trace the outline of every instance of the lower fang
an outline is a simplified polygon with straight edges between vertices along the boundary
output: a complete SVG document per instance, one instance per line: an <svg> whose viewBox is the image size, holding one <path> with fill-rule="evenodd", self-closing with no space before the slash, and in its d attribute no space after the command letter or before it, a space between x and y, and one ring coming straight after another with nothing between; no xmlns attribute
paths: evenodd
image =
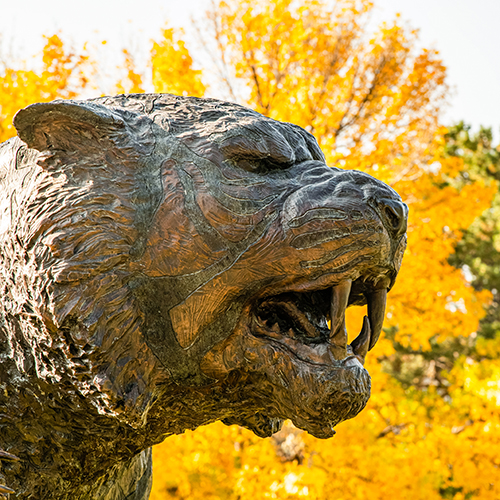
<svg viewBox="0 0 500 500"><path fill-rule="evenodd" d="M363 365L365 360L367 353L369 349L371 334L371 330L370 321L366 315L363 320L363 325L360 333L356 339L350 344L354 354L359 358Z"/></svg>

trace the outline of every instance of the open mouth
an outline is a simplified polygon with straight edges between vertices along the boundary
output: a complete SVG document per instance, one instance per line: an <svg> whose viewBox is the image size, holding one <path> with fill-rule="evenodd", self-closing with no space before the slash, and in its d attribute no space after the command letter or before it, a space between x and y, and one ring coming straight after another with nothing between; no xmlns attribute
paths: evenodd
<svg viewBox="0 0 500 500"><path fill-rule="evenodd" d="M291 338L307 345L328 344L335 359L340 361L355 355L363 364L367 353L373 348L381 333L385 313L387 292L390 280L384 279L373 282L361 278L355 281L346 280L330 288L316 291L284 293L263 299L254 310L251 325L252 333L258 336L266 336L279 341L285 338ZM345 322L345 312L348 306L368 304L368 314L364 318L361 332L349 345Z"/></svg>

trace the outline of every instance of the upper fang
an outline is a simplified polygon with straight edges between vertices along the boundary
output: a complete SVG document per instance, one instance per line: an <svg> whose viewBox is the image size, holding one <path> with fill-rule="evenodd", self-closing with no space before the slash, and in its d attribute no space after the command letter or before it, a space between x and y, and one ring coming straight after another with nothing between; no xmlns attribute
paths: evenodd
<svg viewBox="0 0 500 500"><path fill-rule="evenodd" d="M366 315L363 319L363 325L360 333L356 339L352 341L351 345L354 355L358 357L362 364L364 364L365 359L368 349L370 343L371 331L371 327L369 318Z"/></svg>
<svg viewBox="0 0 500 500"><path fill-rule="evenodd" d="M368 305L368 316L371 328L371 336L369 350L373 348L381 333L385 314L387 294L387 288L382 288L366 294Z"/></svg>
<svg viewBox="0 0 500 500"><path fill-rule="evenodd" d="M332 288L331 310L330 311L331 319L330 342L332 346L332 353L336 359L344 359L347 354L347 332L345 326L345 311L347 306L352 283L352 280L347 280Z"/></svg>

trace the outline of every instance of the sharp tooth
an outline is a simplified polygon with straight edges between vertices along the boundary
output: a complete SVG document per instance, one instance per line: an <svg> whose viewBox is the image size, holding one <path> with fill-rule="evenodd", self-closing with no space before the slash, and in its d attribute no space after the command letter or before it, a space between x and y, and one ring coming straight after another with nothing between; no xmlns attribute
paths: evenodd
<svg viewBox="0 0 500 500"><path fill-rule="evenodd" d="M5 485L0 485L0 493L2 496L3 498L3 494L11 494L15 493L15 491Z"/></svg>
<svg viewBox="0 0 500 500"><path fill-rule="evenodd" d="M351 344L354 355L358 356L363 364L367 353L369 348L371 333L370 320L366 315L363 320L363 325L360 334L356 338Z"/></svg>
<svg viewBox="0 0 500 500"><path fill-rule="evenodd" d="M350 279L345 281L332 288L331 317L330 344L332 344L334 355L336 359L342 359L346 357L347 353L346 349L347 345L347 332L345 326L345 312L347 305L352 283Z"/></svg>
<svg viewBox="0 0 500 500"><path fill-rule="evenodd" d="M387 292L387 288L376 290L366 295L368 304L368 317L370 321L371 331L371 337L369 349L370 350L374 347L381 333L385 315Z"/></svg>

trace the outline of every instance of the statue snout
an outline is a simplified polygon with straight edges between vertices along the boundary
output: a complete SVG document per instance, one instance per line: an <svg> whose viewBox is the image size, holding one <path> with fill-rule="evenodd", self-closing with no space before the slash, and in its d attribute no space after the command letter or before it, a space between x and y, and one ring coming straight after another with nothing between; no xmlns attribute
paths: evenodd
<svg viewBox="0 0 500 500"><path fill-rule="evenodd" d="M383 198L378 200L379 209L383 222L390 231L395 239L399 239L407 230L408 212L408 206L401 201L385 198Z"/></svg>

